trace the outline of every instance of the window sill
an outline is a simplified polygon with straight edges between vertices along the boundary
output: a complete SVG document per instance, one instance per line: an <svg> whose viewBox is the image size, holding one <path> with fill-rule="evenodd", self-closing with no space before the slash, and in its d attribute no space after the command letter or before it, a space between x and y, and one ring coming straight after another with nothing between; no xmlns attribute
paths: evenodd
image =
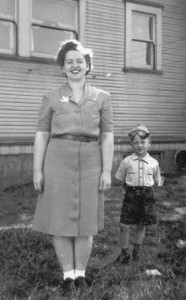
<svg viewBox="0 0 186 300"><path fill-rule="evenodd" d="M176 143L185 144L186 142L186 137L184 136L161 136L155 135L157 136L152 135L152 144L169 144ZM114 141L115 144L121 144L119 145L126 144L130 144L130 138L127 136L115 136Z"/></svg>
<svg viewBox="0 0 186 300"><path fill-rule="evenodd" d="M131 68L125 67L124 66L123 71L127 73L127 72L130 73L144 73L158 75L162 75L163 73L163 71L161 70L154 70L142 68Z"/></svg>
<svg viewBox="0 0 186 300"><path fill-rule="evenodd" d="M24 62L31 62L29 63L37 62L45 64L51 63L49 64L57 65L57 63L55 59L39 57L22 57L20 56L0 53L0 60L8 60Z"/></svg>

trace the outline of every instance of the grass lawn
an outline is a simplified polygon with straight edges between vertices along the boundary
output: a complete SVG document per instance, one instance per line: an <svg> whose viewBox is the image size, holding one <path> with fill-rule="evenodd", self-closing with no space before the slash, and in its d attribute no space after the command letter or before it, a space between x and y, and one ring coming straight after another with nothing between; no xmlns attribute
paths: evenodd
<svg viewBox="0 0 186 300"><path fill-rule="evenodd" d="M160 218L157 226L152 226L147 229L140 259L138 263L131 262L128 266L123 266L114 262L120 251L119 244L119 218L123 195L121 186L112 186L111 190L106 194L105 209L105 229L94 238L93 248L87 270L87 277L89 285L88 293L80 300L138 300L186 300L186 246L182 245L181 241L186 241L186 217L178 218L174 211L175 207L181 207L186 206L186 175L175 178L166 178L165 185L157 191L157 210ZM0 230L0 300L60 300L62 274L55 255L50 236L34 232L30 229L13 229ZM36 202L36 196L31 183L23 186L13 187L0 192L0 226L5 226L20 223L26 224L31 222ZM160 275L147 275L146 270L159 270ZM131 246L134 238L134 228L131 228Z"/></svg>

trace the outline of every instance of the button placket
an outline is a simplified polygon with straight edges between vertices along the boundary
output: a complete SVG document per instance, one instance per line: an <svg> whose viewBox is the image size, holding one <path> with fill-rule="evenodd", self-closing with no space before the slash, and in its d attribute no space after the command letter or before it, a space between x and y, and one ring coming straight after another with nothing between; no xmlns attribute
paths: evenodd
<svg viewBox="0 0 186 300"><path fill-rule="evenodd" d="M143 184L143 163L141 159L139 159L138 162L138 182L141 187Z"/></svg>
<svg viewBox="0 0 186 300"><path fill-rule="evenodd" d="M74 165L74 173L72 185L72 191L73 205L73 209L76 213L76 220L78 220L79 216L79 183L79 154L78 156L79 150L79 142L75 142L77 143L74 143L75 152Z"/></svg>

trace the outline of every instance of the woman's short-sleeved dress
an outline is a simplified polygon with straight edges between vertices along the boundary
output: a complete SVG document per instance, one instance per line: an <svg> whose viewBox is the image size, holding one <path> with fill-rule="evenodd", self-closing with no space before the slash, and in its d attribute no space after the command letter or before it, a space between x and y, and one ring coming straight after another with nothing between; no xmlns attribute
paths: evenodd
<svg viewBox="0 0 186 300"><path fill-rule="evenodd" d="M51 137L46 151L43 170L44 176L44 185L43 192L38 194L38 198L33 223L33 229L39 231L53 235L64 236L85 236L97 234L98 230L103 228L104 218L104 194L99 192L99 182L102 166L101 151L99 141L84 142L54 138L55 135L63 134L84 135L88 136L99 137L102 132L112 132L113 128L112 113L110 101L110 95L106 92L86 84L84 94L81 100L77 103L73 100L72 93L67 83L66 84L60 88L50 92L44 96L39 114L38 125L38 131L47 131L51 132Z"/></svg>

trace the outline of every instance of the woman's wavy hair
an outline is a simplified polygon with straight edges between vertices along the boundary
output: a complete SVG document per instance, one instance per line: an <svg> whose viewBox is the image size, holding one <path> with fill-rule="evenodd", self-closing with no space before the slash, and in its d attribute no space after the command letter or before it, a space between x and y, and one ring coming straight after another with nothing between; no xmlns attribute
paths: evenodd
<svg viewBox="0 0 186 300"><path fill-rule="evenodd" d="M63 68L64 66L65 57L67 52L72 50L76 50L81 52L85 58L88 68L87 72L86 70L86 75L92 70L93 66L93 62L92 60L93 56L93 52L90 48L86 48L82 46L82 44L78 41L74 39L70 39L72 40L67 40L63 42L62 43L60 46L59 51L58 49L57 60L56 58L58 64Z"/></svg>

